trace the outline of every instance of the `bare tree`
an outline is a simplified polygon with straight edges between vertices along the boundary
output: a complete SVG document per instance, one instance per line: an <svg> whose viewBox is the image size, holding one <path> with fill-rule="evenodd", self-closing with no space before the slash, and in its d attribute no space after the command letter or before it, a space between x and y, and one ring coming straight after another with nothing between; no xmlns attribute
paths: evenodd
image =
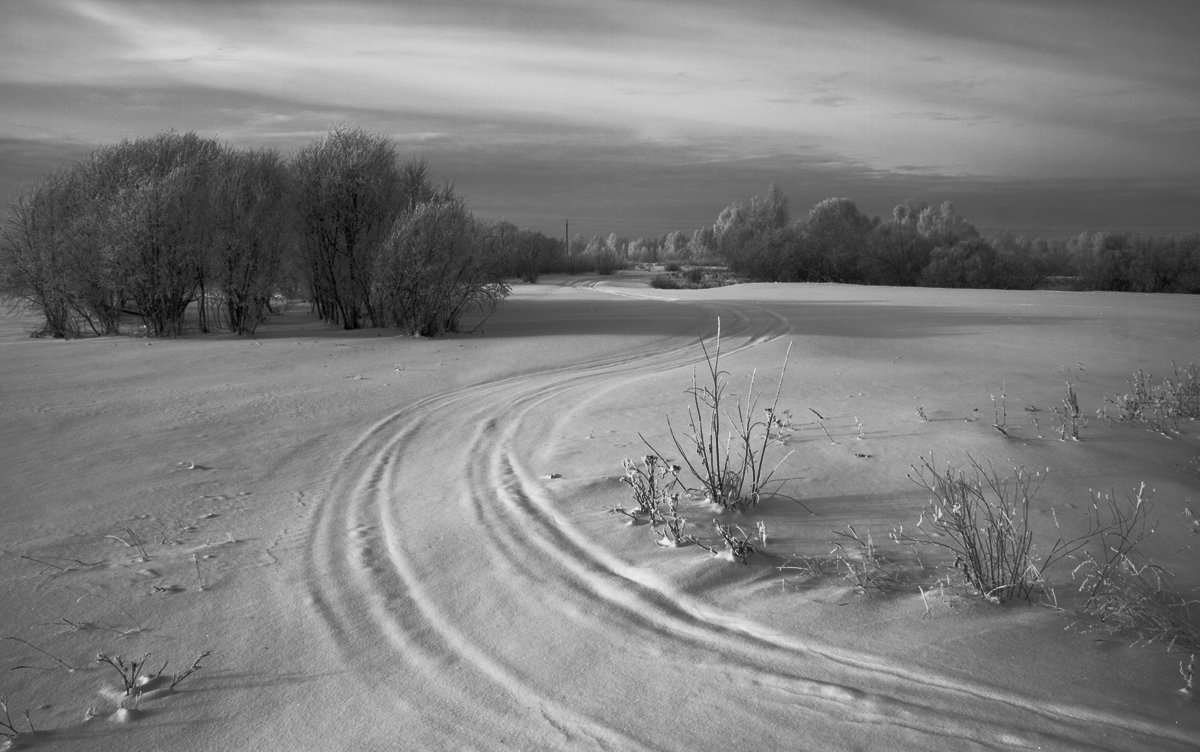
<svg viewBox="0 0 1200 752"><path fill-rule="evenodd" d="M230 330L238 334L252 334L267 314L270 297L279 283L283 251L289 237L289 198L286 168L276 152L253 151L228 151L223 155L217 175L212 184L215 231L216 236L212 258L212 280L219 288Z"/></svg>
<svg viewBox="0 0 1200 752"><path fill-rule="evenodd" d="M65 252L55 236L55 228L58 223L53 185L44 182L19 197L12 205L0 236L0 290L20 303L40 312L44 321L40 334L57 337L66 337L78 333L73 314L73 303L65 281Z"/></svg>
<svg viewBox="0 0 1200 752"><path fill-rule="evenodd" d="M562 254L562 245L559 240L531 230L519 230L507 223L498 223L494 231L500 231L502 238L507 238L510 228L515 230L508 253L512 267L525 283L536 283L541 273L555 263Z"/></svg>
<svg viewBox="0 0 1200 752"><path fill-rule="evenodd" d="M405 207L406 178L419 177L400 171L394 149L388 137L370 134L358 128L342 127L315 143L300 150L292 162L295 185L295 211L314 303L323 319L343 324L344 329L356 329L366 321L378 325L382 323L372 304L371 268L376 251Z"/></svg>
<svg viewBox="0 0 1200 752"><path fill-rule="evenodd" d="M80 321L85 321L99 335L118 330L122 308L132 305L155 336L182 334L184 313L203 283L204 261L212 239L207 184L220 149L216 142L190 134L167 133L97 149L83 162L50 175L14 206L5 233L7 283L45 315L47 331L60 336L77 332Z"/></svg>
<svg viewBox="0 0 1200 752"><path fill-rule="evenodd" d="M171 132L123 143L96 151L87 165L93 190L100 199L90 223L95 229L99 247L113 258L114 271L124 281L126 294L150 332L157 336L180 336L183 332L185 311L203 290L207 258L213 242L213 229L210 185L223 149L215 140Z"/></svg>
<svg viewBox="0 0 1200 752"><path fill-rule="evenodd" d="M373 302L384 321L398 326L415 335L434 336L445 331L457 331L465 314L473 309L487 315L510 291L499 275L503 259L490 256L485 231L467 210L462 200L451 195L442 195L418 205L412 211L398 219L376 257L373 278Z"/></svg>

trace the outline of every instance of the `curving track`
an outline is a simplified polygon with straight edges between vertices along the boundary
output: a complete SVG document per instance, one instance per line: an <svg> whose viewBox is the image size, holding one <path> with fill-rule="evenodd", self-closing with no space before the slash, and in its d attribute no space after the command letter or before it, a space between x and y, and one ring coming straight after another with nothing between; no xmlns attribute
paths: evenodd
<svg viewBox="0 0 1200 752"><path fill-rule="evenodd" d="M683 340L674 347L647 349L442 393L406 407L371 426L339 460L329 489L316 512L305 550L309 599L328 629L329 645L405 718L412 734L396 744L414 749L922 749L1188 749L1192 741L1162 725L1083 707L1045 704L980 683L968 683L906 664L901 656L876 656L773 631L704 605L590 541L561 514L532 471L530 435L544 435L547 425L598 389L616 387L652 372L693 364L696 344ZM789 323L765 309L741 305L721 307L725 351L750 348L787 335Z"/></svg>

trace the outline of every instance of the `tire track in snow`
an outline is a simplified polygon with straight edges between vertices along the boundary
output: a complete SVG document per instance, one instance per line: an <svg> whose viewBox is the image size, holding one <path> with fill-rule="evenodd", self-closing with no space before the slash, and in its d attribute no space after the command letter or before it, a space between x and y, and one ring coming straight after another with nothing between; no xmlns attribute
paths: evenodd
<svg viewBox="0 0 1200 752"><path fill-rule="evenodd" d="M752 744L799 738L836 745L851 744L864 729L895 748L948 749L1185 749L1191 743L1173 730L1137 717L1065 704L1049 704L989 686L934 674L897 660L824 645L797 635L782 635L689 598L653 573L627 564L590 542L561 515L521 459L516 440L556 405L575 404L595 388L696 362L694 342L667 349L648 349L435 395L378 422L345 454L312 528L307 551L309 599L328 627L331 643L371 684L417 718L428 737L481 747L635 749L727 747L729 733ZM746 306L721 311L727 353L755 346L784 336L788 323L765 309ZM687 705L663 704L687 686ZM720 685L702 684L709 674L720 676Z"/></svg>

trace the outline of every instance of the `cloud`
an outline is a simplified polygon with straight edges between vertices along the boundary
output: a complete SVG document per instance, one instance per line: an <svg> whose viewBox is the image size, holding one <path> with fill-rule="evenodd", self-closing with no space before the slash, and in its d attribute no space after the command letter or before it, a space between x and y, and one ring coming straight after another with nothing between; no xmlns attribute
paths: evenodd
<svg viewBox="0 0 1200 752"><path fill-rule="evenodd" d="M401 154L427 153L486 211L587 215L644 228L699 222L731 201L792 180L814 195L872 196L882 214L905 195L904 186L930 184L1013 202L981 186L1018 185L1070 199L1053 188L1065 179L1089 186L1145 185L1147 192L1200 173L1200 59L1189 32L1190 5L1165 0L1150 14L1114 0L964 4L955 0L793 2L754 0L738 4L665 0L447 0L437 3L122 2L115 0L45 0L0 7L0 136L26 143L100 143L165 129L194 130L242 145L274 145L285 152L345 121L392 135Z"/></svg>

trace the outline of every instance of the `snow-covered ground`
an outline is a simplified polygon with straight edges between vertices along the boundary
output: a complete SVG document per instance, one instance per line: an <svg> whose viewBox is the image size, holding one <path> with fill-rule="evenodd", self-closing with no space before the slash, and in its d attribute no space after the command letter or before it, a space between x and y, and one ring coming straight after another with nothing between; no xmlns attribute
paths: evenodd
<svg viewBox="0 0 1200 752"><path fill-rule="evenodd" d="M1060 605L988 604L959 589L930 588L952 562L890 542L890 530L915 526L927 494L906 476L923 457L961 467L972 457L1005 473L1014 466L1049 472L1032 507L1035 539L1043 553L1060 533L1081 529L1095 490L1130 497L1143 481L1152 489L1153 531L1141 553L1175 574L1174 588L1199 596L1200 423L1185 423L1176 438L1095 419L1094 412L1139 366L1157 374L1200 357L1200 297L880 288L821 285L740 285L709 291L654 291L635 277L604 281L552 278L519 287L480 333L423 341L386 330L340 331L296 309L263 325L254 338L197 334L176 341L124 337L62 341L28 338L34 320L6 313L0 324L0 634L0 687L17 727L26 708L40 733L20 736L18 747L90 750L503 749L1194 750L1200 742L1200 703L1181 693L1180 653L1076 623L1070 563L1047 573ZM619 463L646 453L638 432L668 455L667 418L685 425L693 367L704 363L698 339L714 337L719 316L731 394L743 393L751 373L771 390L792 342L780 403L793 417L783 494L741 514L685 498L682 512L700 540L718 546L713 519L767 532L766 549L742 566L695 546L658 548L648 528L609 510L632 505ZM905 586L862 593L833 572L809 577L795 564L828 555L847 524L871 537ZM207 649L202 668L171 691L147 692L131 712L117 712L119 679L97 652L182 671ZM1077 443L1058 441L1053 413L1069 380L1090 420ZM1002 394L1008 437L992 427Z"/></svg>

